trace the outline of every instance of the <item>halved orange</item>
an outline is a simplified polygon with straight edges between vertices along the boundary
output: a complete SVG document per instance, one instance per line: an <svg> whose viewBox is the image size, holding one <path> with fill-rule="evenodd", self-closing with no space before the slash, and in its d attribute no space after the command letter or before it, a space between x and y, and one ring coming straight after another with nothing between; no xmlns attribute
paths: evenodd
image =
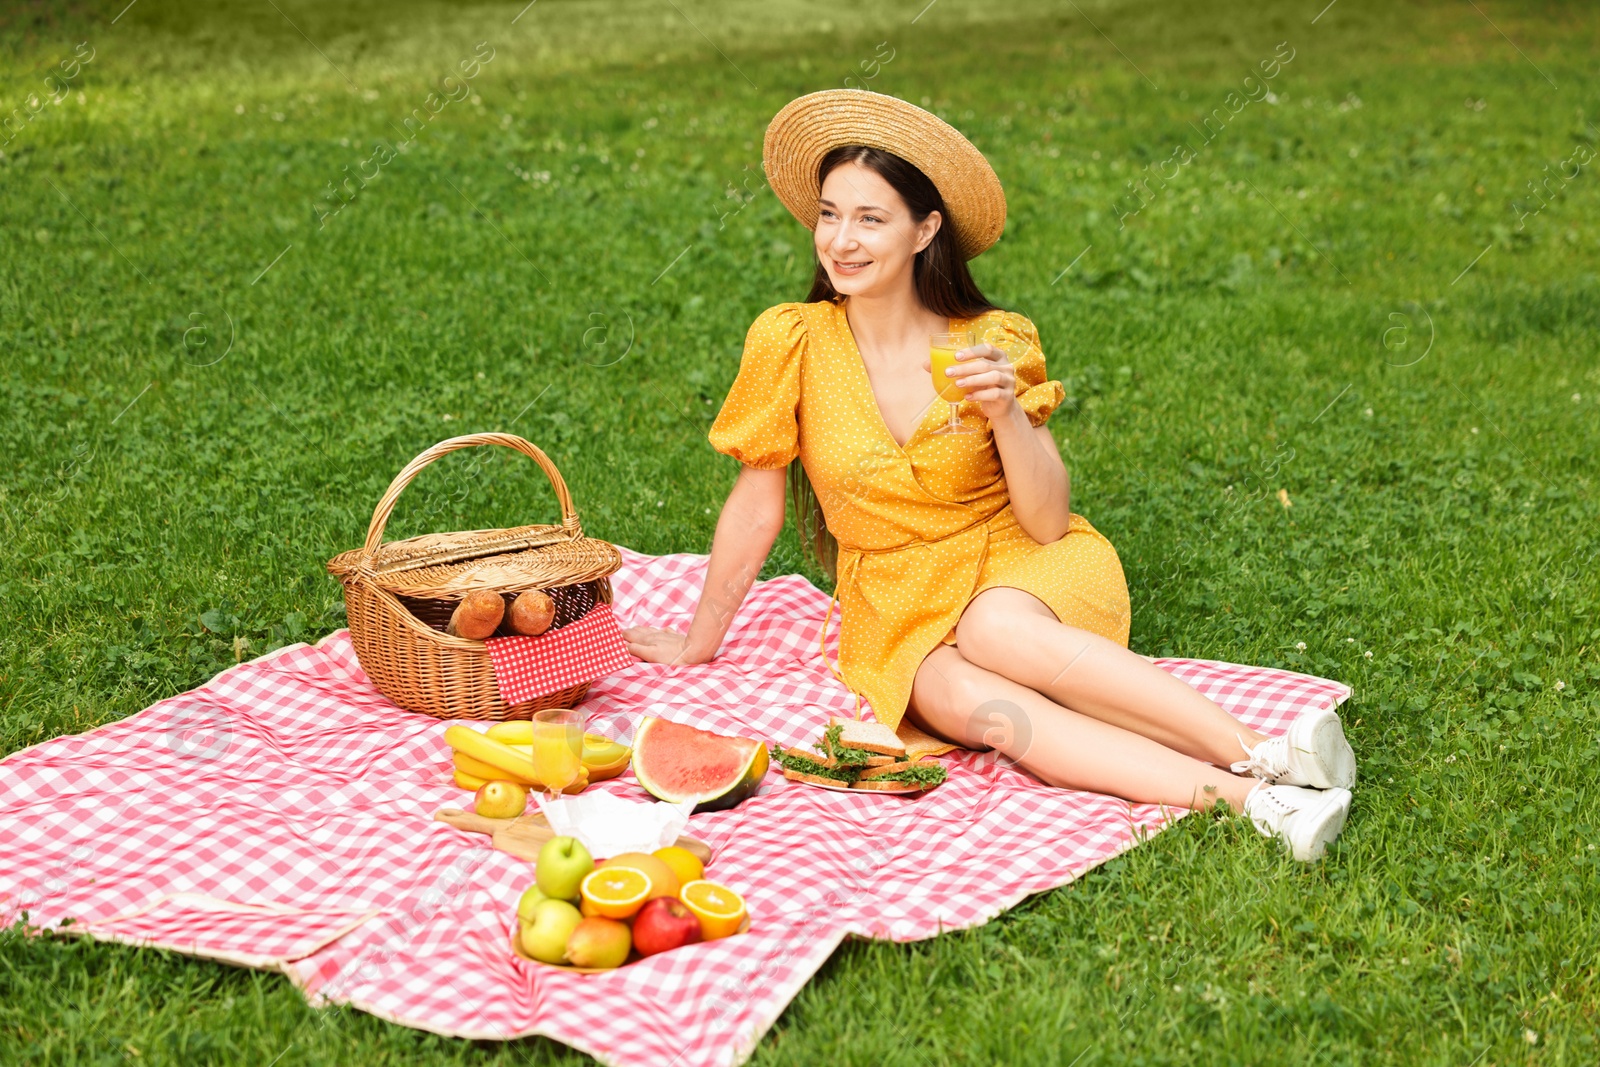
<svg viewBox="0 0 1600 1067"><path fill-rule="evenodd" d="M614 919L631 918L647 900L651 891L651 880L643 871L623 866L610 866L596 869L584 878L580 886L580 894L586 906L583 912Z"/></svg>
<svg viewBox="0 0 1600 1067"><path fill-rule="evenodd" d="M697 880L683 886L680 892L680 900L700 919L703 940L711 941L737 933L746 916L746 906L742 897L732 889L709 880Z"/></svg>

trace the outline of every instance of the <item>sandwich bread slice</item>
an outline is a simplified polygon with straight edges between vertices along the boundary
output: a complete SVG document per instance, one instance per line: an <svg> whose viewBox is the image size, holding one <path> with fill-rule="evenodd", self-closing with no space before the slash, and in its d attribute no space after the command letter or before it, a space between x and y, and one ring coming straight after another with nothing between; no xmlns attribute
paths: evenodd
<svg viewBox="0 0 1600 1067"><path fill-rule="evenodd" d="M904 759L906 755L906 748L894 731L884 724L873 721L863 721L845 718L832 718L829 722L828 731L837 725L840 729L835 746L867 753Z"/></svg>

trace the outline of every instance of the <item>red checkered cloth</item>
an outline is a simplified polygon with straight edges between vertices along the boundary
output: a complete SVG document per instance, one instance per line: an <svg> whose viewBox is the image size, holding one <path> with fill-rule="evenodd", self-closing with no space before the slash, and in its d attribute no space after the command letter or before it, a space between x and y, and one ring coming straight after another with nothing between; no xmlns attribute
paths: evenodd
<svg viewBox="0 0 1600 1067"><path fill-rule="evenodd" d="M984 922L1031 894L1061 886L1140 841L1178 813L1041 784L995 753L952 752L949 782L920 798L822 791L770 775L759 792L731 811L694 815L689 829L716 851L707 875L744 893L753 919L748 934L661 954L609 973L582 976L522 961L508 950L516 903L534 868L430 817L440 807L461 805L441 722L396 708L367 681L343 630L313 646L295 645L223 672L206 685L83 735L56 738L0 761L0 922L28 912L31 923L182 952L282 971L317 1005L342 1004L437 1033L495 1040L542 1034L615 1065L719 1067L741 1063L797 992L847 935L909 941ZM819 660L816 636L829 599L801 578L787 575L755 586L714 663L686 668L638 664L597 682L588 701L592 729L626 740L643 714L792 745L809 745L829 716L853 713L854 700ZM1347 687L1301 674L1192 660L1160 662L1262 730L1279 733L1301 711L1343 702ZM687 626L705 573L705 556L648 557L624 550L625 567L614 580L621 623ZM630 774L592 787L646 800Z"/></svg>
<svg viewBox="0 0 1600 1067"><path fill-rule="evenodd" d="M510 636L485 640L501 699L513 705L626 669L637 662L627 649L612 606L600 602L579 619L539 636Z"/></svg>

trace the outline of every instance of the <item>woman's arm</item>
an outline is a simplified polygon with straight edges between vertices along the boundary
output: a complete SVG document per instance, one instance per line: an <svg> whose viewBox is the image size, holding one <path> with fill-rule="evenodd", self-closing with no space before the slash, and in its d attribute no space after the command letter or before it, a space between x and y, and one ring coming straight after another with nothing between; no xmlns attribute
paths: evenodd
<svg viewBox="0 0 1600 1067"><path fill-rule="evenodd" d="M1067 533L1070 520L1070 481L1058 448L1046 426L1033 427L1015 396L1016 373L1005 353L991 344L981 344L958 355L959 363L952 373L990 421L994 441L1002 463L1013 511L1021 528L1040 544L1057 541Z"/></svg>
<svg viewBox="0 0 1600 1067"><path fill-rule="evenodd" d="M642 660L673 665L705 663L714 657L736 613L763 564L783 525L785 502L785 469L763 470L744 465L722 509L713 540L705 583L688 634L652 627L636 627L623 632L630 652Z"/></svg>

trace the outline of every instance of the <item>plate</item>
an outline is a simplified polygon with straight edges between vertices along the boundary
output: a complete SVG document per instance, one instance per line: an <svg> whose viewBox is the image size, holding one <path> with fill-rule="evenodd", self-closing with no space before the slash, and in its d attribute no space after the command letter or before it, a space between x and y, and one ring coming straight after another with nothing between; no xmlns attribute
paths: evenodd
<svg viewBox="0 0 1600 1067"><path fill-rule="evenodd" d="M520 921L517 929L513 930L510 940L514 954L529 963L542 967L581 974L607 973L618 970L644 958L635 952L631 952L627 959L619 968L586 968L569 965L544 963L526 954L520 942ZM731 937L747 933L751 924L747 913L738 930ZM704 944L708 942L699 942L695 944Z"/></svg>

